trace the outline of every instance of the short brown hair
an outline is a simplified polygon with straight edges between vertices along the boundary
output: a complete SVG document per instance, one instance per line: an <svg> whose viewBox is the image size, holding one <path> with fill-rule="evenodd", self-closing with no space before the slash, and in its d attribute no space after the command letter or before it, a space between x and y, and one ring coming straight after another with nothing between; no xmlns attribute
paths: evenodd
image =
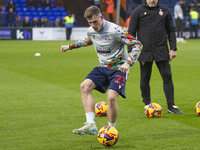
<svg viewBox="0 0 200 150"><path fill-rule="evenodd" d="M92 6L88 7L85 11L84 16L86 19L90 18L94 15L99 16L97 15L101 14L100 9L96 6Z"/></svg>

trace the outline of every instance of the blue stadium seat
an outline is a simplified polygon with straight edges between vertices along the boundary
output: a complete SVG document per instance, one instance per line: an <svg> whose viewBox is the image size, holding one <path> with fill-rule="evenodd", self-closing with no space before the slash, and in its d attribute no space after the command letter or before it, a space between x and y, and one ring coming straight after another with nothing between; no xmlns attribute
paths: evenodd
<svg viewBox="0 0 200 150"><path fill-rule="evenodd" d="M45 18L47 16L38 16L37 15L38 19Z"/></svg>
<svg viewBox="0 0 200 150"><path fill-rule="evenodd" d="M53 25L53 22L54 24L55 19L49 19Z"/></svg>
<svg viewBox="0 0 200 150"><path fill-rule="evenodd" d="M37 8L34 7L30 8L31 13L32 12L35 12L37 10L35 9Z"/></svg>
<svg viewBox="0 0 200 150"><path fill-rule="evenodd" d="M60 22L61 21L63 17L62 16L59 16L55 18L59 18Z"/></svg>
<svg viewBox="0 0 200 150"><path fill-rule="evenodd" d="M6 21L6 16L7 12L5 12L4 15L4 21Z"/></svg>
<svg viewBox="0 0 200 150"><path fill-rule="evenodd" d="M57 18L53 16L49 16L48 19L51 20L55 20Z"/></svg>
<svg viewBox="0 0 200 150"><path fill-rule="evenodd" d="M58 8L60 12L65 12L65 8Z"/></svg>
<svg viewBox="0 0 200 150"><path fill-rule="evenodd" d="M26 7L26 3L22 3L21 6L22 7Z"/></svg>
<svg viewBox="0 0 200 150"><path fill-rule="evenodd" d="M2 7L0 7L0 11L4 10L4 12L6 12L6 8Z"/></svg>
<svg viewBox="0 0 200 150"><path fill-rule="evenodd" d="M56 7L50 9L54 12L58 11L58 8L54 8Z"/></svg>
<svg viewBox="0 0 200 150"><path fill-rule="evenodd" d="M45 16L38 16L38 20L41 20L41 18L45 18Z"/></svg>
<svg viewBox="0 0 200 150"><path fill-rule="evenodd" d="M45 16L46 15L45 12L39 12L38 15L41 16Z"/></svg>
<svg viewBox="0 0 200 150"><path fill-rule="evenodd" d="M62 12L62 14L61 12L62 16L67 16L69 14L66 12Z"/></svg>
<svg viewBox="0 0 200 150"><path fill-rule="evenodd" d="M25 16L24 17L22 14L21 19L24 20Z"/></svg>
<svg viewBox="0 0 200 150"><path fill-rule="evenodd" d="M23 12L17 12L18 13L16 14L21 16L25 13Z"/></svg>
<svg viewBox="0 0 200 150"><path fill-rule="evenodd" d="M38 16L39 15L37 11L33 11L32 14L32 16Z"/></svg>
<svg viewBox="0 0 200 150"><path fill-rule="evenodd" d="M61 13L59 12L54 12L53 15L56 16L61 16Z"/></svg>
<svg viewBox="0 0 200 150"><path fill-rule="evenodd" d="M47 17L48 16L52 16L54 14L51 12L46 12Z"/></svg>
<svg viewBox="0 0 200 150"><path fill-rule="evenodd" d="M50 12L51 10L51 8L44 8L45 13L46 12Z"/></svg>
<svg viewBox="0 0 200 150"><path fill-rule="evenodd" d="M20 7L16 7L16 11L18 12L22 11L22 8Z"/></svg>
<svg viewBox="0 0 200 150"><path fill-rule="evenodd" d="M26 16L30 16L31 14L31 12L24 12L25 17Z"/></svg>
<svg viewBox="0 0 200 150"><path fill-rule="evenodd" d="M26 3L28 1L26 0L17 0L18 3Z"/></svg>
<svg viewBox="0 0 200 150"><path fill-rule="evenodd" d="M22 8L20 6L22 5L20 3L16 3L15 5L17 10L17 8Z"/></svg>
<svg viewBox="0 0 200 150"><path fill-rule="evenodd" d="M42 7L40 7L36 9L38 10L36 11L40 12L44 10Z"/></svg>
<svg viewBox="0 0 200 150"><path fill-rule="evenodd" d="M32 22L33 18L34 17L30 16L29 17L30 22Z"/></svg>
<svg viewBox="0 0 200 150"><path fill-rule="evenodd" d="M30 8L25 7L24 7L21 9L25 12L31 11L28 9Z"/></svg>

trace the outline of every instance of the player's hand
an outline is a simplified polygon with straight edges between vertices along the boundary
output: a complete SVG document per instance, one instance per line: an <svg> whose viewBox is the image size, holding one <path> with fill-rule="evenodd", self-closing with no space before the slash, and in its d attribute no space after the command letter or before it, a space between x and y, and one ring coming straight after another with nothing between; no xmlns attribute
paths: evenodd
<svg viewBox="0 0 200 150"><path fill-rule="evenodd" d="M128 63L124 63L124 64L120 66L120 71L124 73L125 73L129 70L130 66Z"/></svg>
<svg viewBox="0 0 200 150"><path fill-rule="evenodd" d="M65 52L70 49L69 46L70 45L62 45L61 48L61 52Z"/></svg>
<svg viewBox="0 0 200 150"><path fill-rule="evenodd" d="M170 61L176 57L177 56L177 52L173 50L170 50L169 54L170 60Z"/></svg>
<svg viewBox="0 0 200 150"><path fill-rule="evenodd" d="M132 47L132 51L135 50L141 51L143 49L143 45L141 43Z"/></svg>

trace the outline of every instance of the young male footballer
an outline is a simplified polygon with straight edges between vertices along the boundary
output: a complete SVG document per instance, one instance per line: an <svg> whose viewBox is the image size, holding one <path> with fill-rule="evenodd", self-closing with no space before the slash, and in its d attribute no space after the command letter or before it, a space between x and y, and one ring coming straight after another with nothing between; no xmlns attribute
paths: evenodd
<svg viewBox="0 0 200 150"><path fill-rule="evenodd" d="M107 114L108 118L108 125L115 127L118 113L118 109L117 100L119 94L124 98L126 98L125 93L125 84L127 79L130 66L134 65L138 58L143 45L133 37L128 34L123 28L115 24L108 21L104 20L99 8L95 6L89 6L85 11L84 16L87 20L90 26L87 32L87 36L85 40L81 40L69 45L61 46L61 51L64 52L77 48L91 45L93 44L95 48L99 61L99 65L92 70L81 84L81 89L82 101L85 112L86 117L86 121L85 126L78 129L74 129L72 132L79 135L88 134L93 135L97 133L97 129L95 121L95 115L94 111L95 105L95 101L92 95L92 91L93 89L97 90L102 93L105 93L109 87L107 96L108 106ZM125 44L133 46L132 51L128 54L124 47L124 43Z"/></svg>

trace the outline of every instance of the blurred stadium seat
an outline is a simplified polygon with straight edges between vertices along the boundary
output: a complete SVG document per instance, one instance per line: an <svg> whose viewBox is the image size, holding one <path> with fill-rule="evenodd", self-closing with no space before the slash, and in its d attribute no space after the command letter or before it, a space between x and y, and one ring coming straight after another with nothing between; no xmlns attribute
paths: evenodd
<svg viewBox="0 0 200 150"><path fill-rule="evenodd" d="M43 12L41 11L45 10L41 7L37 8L38 13L39 12Z"/></svg>
<svg viewBox="0 0 200 150"><path fill-rule="evenodd" d="M32 16L38 16L39 15L37 11L33 11L32 14Z"/></svg>
<svg viewBox="0 0 200 150"><path fill-rule="evenodd" d="M24 13L25 16L30 16L31 14L31 12L27 12L29 11L25 12Z"/></svg>
<svg viewBox="0 0 200 150"><path fill-rule="evenodd" d="M35 12L36 10L37 9L33 7L31 8L30 9L31 12Z"/></svg>
<svg viewBox="0 0 200 150"><path fill-rule="evenodd" d="M20 7L16 7L16 11L19 12L23 11L22 10L22 8Z"/></svg>
<svg viewBox="0 0 200 150"><path fill-rule="evenodd" d="M59 12L54 12L53 15L56 16L61 16L61 13Z"/></svg>
<svg viewBox="0 0 200 150"><path fill-rule="evenodd" d="M51 8L44 8L45 13L46 12L50 12L51 10Z"/></svg>
<svg viewBox="0 0 200 150"><path fill-rule="evenodd" d="M54 12L58 11L58 8L53 7L53 8L50 9Z"/></svg>
<svg viewBox="0 0 200 150"><path fill-rule="evenodd" d="M61 12L65 12L65 8L59 8L57 9Z"/></svg>
<svg viewBox="0 0 200 150"><path fill-rule="evenodd" d="M21 12L17 12L18 13L16 14L21 16L25 13Z"/></svg>
<svg viewBox="0 0 200 150"><path fill-rule="evenodd" d="M66 12L61 12L62 15L60 16L67 16L69 14Z"/></svg>
<svg viewBox="0 0 200 150"><path fill-rule="evenodd" d="M46 12L47 17L48 16L52 16L54 14L51 12Z"/></svg>
<svg viewBox="0 0 200 150"><path fill-rule="evenodd" d="M29 11L29 8L25 7L24 8L23 6L22 11L25 12Z"/></svg>

